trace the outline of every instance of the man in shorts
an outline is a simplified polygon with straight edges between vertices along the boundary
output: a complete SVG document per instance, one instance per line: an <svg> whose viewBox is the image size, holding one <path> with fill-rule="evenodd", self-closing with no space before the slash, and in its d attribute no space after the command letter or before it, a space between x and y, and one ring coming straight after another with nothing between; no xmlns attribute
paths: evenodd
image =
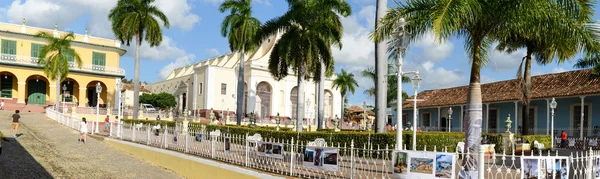
<svg viewBox="0 0 600 179"><path fill-rule="evenodd" d="M13 131L13 135L16 139L18 133L19 125L20 113L19 115L20 111L16 109L15 114L12 115L12 121L13 119L12 125Z"/></svg>
<svg viewBox="0 0 600 179"><path fill-rule="evenodd" d="M0 139L5 140L3 141L9 142L9 140L8 139L4 137L3 133L0 131ZM0 156L2 153L2 146L1 143L2 143L0 140Z"/></svg>

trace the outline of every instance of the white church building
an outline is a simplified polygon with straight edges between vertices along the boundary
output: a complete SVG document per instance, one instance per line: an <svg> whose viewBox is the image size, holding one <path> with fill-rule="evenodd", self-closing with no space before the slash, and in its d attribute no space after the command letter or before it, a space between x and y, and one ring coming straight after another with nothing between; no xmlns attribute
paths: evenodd
<svg viewBox="0 0 600 179"><path fill-rule="evenodd" d="M186 109L195 115L208 118L211 108L216 115L222 112L226 115L234 116L236 109L236 96L240 54L236 53L229 53L224 55L205 60L194 64L173 70L165 80L157 83L150 84L146 87L153 93L167 92L175 95L178 102L177 111L182 111ZM279 114L282 119L294 118L297 112L297 78L293 73L278 82L272 77L268 70L269 57L272 49L279 36L275 36L264 40L259 48L254 52L247 54L244 63L245 97L243 111L247 114L254 112L261 119L269 118L273 119ZM333 119L336 115L340 117L342 100L339 90L332 87L333 77L326 79L324 89L324 119ZM317 92L315 81L305 81L305 100L306 104L304 110L305 118L315 118L317 109L316 102Z"/></svg>

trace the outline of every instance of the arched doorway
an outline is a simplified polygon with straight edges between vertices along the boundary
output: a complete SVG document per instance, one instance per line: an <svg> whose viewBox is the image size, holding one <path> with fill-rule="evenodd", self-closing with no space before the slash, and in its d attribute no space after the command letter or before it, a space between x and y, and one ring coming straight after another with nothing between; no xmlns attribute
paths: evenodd
<svg viewBox="0 0 600 179"><path fill-rule="evenodd" d="M298 110L297 112L298 100L298 90L297 86L295 87L293 87L290 93L290 98L292 105L292 114L291 118L295 119L297 116Z"/></svg>
<svg viewBox="0 0 600 179"><path fill-rule="evenodd" d="M77 94L79 94L79 86L78 82L71 78L67 78L66 80L61 83L61 89L60 87L61 97L61 101L63 101L69 103L75 101L79 101L79 99L77 99ZM62 89L65 85L67 88L67 90Z"/></svg>
<svg viewBox="0 0 600 179"><path fill-rule="evenodd" d="M11 99L17 97L17 84L18 80L15 75L10 72L0 72L0 98L9 98Z"/></svg>
<svg viewBox="0 0 600 179"><path fill-rule="evenodd" d="M260 105L260 116L263 118L268 118L271 114L271 105L272 89L269 83L262 81L264 82L260 82L257 86L257 95L259 99Z"/></svg>
<svg viewBox="0 0 600 179"><path fill-rule="evenodd" d="M332 119L334 118L333 114L333 95L331 91L327 90L325 90L324 101L324 118L328 119Z"/></svg>
<svg viewBox="0 0 600 179"><path fill-rule="evenodd" d="M27 87L27 104L46 105L46 100L48 89L48 80L44 77L40 75L34 75L29 77L26 83Z"/></svg>

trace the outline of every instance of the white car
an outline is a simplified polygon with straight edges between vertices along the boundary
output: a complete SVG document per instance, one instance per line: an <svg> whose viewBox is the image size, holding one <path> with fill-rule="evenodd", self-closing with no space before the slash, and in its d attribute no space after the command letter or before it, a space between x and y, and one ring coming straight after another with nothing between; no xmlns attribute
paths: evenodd
<svg viewBox="0 0 600 179"><path fill-rule="evenodd" d="M145 112L153 112L157 110L150 104L141 104L141 109Z"/></svg>

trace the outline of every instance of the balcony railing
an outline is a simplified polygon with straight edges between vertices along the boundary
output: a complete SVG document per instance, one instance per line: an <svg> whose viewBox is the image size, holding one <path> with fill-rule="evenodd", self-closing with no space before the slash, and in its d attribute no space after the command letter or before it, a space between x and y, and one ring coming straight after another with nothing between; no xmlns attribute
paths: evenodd
<svg viewBox="0 0 600 179"><path fill-rule="evenodd" d="M99 72L111 74L121 75L125 75L125 70L121 68L108 67L104 66L88 64L84 64L81 68L79 68L73 63L69 63L69 67L71 70L75 70L91 72ZM22 56L7 54L2 53L1 55L0 53L0 63L15 64L19 64L31 66L37 66L37 63L39 59L40 58L27 56Z"/></svg>

